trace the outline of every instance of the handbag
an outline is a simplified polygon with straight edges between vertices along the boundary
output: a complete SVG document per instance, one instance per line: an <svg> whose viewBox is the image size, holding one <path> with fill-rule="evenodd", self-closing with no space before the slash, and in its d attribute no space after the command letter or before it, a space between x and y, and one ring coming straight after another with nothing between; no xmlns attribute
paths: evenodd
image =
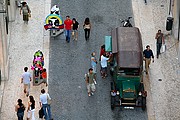
<svg viewBox="0 0 180 120"><path fill-rule="evenodd" d="M161 51L161 53L164 53L166 50L166 45L164 44L162 44Z"/></svg>
<svg viewBox="0 0 180 120"><path fill-rule="evenodd" d="M31 17L31 13L28 13L28 17Z"/></svg>
<svg viewBox="0 0 180 120"><path fill-rule="evenodd" d="M49 106L52 102L51 97L50 99L48 93L47 96L47 103Z"/></svg>

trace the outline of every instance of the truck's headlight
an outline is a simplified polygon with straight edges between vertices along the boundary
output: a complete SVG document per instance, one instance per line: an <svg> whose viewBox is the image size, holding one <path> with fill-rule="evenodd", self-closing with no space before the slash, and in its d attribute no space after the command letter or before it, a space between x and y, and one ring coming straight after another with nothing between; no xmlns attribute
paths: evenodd
<svg viewBox="0 0 180 120"><path fill-rule="evenodd" d="M117 91L117 95L119 95L119 91Z"/></svg>

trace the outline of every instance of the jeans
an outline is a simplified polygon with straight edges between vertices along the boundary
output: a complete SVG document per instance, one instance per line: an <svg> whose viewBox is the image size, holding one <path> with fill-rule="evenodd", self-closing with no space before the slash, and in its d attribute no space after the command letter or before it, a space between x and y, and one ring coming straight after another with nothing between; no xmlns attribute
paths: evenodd
<svg viewBox="0 0 180 120"><path fill-rule="evenodd" d="M66 41L69 42L70 42L70 34L71 30L66 30L65 34L66 38Z"/></svg>
<svg viewBox="0 0 180 120"><path fill-rule="evenodd" d="M86 40L89 39L90 33L90 29L84 29L85 33L85 38Z"/></svg>
<svg viewBox="0 0 180 120"><path fill-rule="evenodd" d="M157 56L159 56L161 47L162 45L162 43L156 43L157 47Z"/></svg>
<svg viewBox="0 0 180 120"><path fill-rule="evenodd" d="M24 112L20 113L17 113L18 120L23 120Z"/></svg>
<svg viewBox="0 0 180 120"><path fill-rule="evenodd" d="M42 104L43 109L45 117L45 120L51 120L52 119L51 116L51 110L50 105L46 104Z"/></svg>

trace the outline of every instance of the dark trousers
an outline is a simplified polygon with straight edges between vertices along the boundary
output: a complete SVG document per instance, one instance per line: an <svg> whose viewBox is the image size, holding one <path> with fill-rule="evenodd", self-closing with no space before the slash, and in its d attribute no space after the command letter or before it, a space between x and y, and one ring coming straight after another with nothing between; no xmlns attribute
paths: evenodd
<svg viewBox="0 0 180 120"><path fill-rule="evenodd" d="M162 45L162 43L156 43L157 47L157 56L159 56L161 47Z"/></svg>
<svg viewBox="0 0 180 120"><path fill-rule="evenodd" d="M90 33L90 29L84 29L85 33L85 38L86 40L89 39Z"/></svg>
<svg viewBox="0 0 180 120"><path fill-rule="evenodd" d="M17 113L18 120L23 120L24 113Z"/></svg>

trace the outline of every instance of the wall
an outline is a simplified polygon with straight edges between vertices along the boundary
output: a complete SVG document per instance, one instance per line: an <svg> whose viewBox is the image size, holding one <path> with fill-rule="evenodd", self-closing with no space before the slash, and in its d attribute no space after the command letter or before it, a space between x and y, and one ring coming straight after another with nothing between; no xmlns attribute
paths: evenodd
<svg viewBox="0 0 180 120"><path fill-rule="evenodd" d="M6 13L0 13L0 64L1 76L1 80L7 80L8 78L8 64L9 66L8 61L8 48L7 39L8 41L6 29L7 28L6 26L6 22L5 17L7 16ZM5 7L5 1L1 0L0 1L0 10L3 10Z"/></svg>
<svg viewBox="0 0 180 120"><path fill-rule="evenodd" d="M174 19L173 23L173 27L172 32L175 39L179 39L178 36L179 32L178 34L179 30L178 31L179 27L179 23L180 11L180 0L174 0L174 4L172 4L172 9L173 7L172 12L172 14Z"/></svg>

